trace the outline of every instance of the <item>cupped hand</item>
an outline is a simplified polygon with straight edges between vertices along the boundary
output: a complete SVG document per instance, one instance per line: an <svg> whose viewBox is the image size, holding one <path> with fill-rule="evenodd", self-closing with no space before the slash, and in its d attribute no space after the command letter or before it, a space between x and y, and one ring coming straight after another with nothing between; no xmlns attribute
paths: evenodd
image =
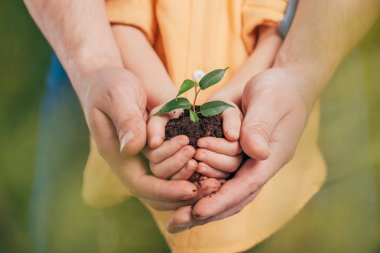
<svg viewBox="0 0 380 253"><path fill-rule="evenodd" d="M240 146L239 139L242 119L243 117L241 112L238 106L228 101L224 101L233 105L233 108L228 108L222 112L223 130L225 138L207 137L200 138L197 143L198 148L194 157L199 161L197 172L203 175L214 178L227 178L230 174L234 172L239 168L243 158L242 150ZM223 100L219 99L213 98L209 100Z"/></svg>
<svg viewBox="0 0 380 253"><path fill-rule="evenodd" d="M184 135L175 136L169 140L164 141L165 137L165 127L169 119L177 117L183 110L178 110L162 115L154 115L162 106L157 106L150 113L149 120L147 126L148 144L143 151L144 156L149 160L149 167L153 175L157 176L158 178L176 180L188 180L192 181L194 173L198 170L199 166L198 162L194 158L196 151L189 143L189 138ZM224 173L222 176L213 178L203 176L196 180L195 185L197 186L199 194L192 200L195 201L218 190L224 180L217 180L225 177Z"/></svg>
<svg viewBox="0 0 380 253"><path fill-rule="evenodd" d="M212 197L199 200L193 207L187 206L181 208L173 214L168 224L168 231L175 233L200 225L225 218L238 213L258 195L261 189L292 157L295 151L297 143L305 126L308 114L308 105L311 98L306 98L300 90L304 84L297 73L283 69L270 69L251 79L246 86L242 99L242 105L245 116L242 125L240 140L243 150L250 158L244 162L233 178L227 181Z"/></svg>
<svg viewBox="0 0 380 253"><path fill-rule="evenodd" d="M121 68L105 68L81 80L82 86L87 88L78 94L80 99L89 128L98 148L99 152L112 168L122 183L134 195L139 198L152 207L160 210L175 209L181 206L193 203L188 201L198 195L198 188L193 184L184 180L165 180L149 175L144 159L140 156L135 155L144 147L146 140L146 121L147 117L146 106L146 96L144 91L141 87L140 80L130 72Z"/></svg>
<svg viewBox="0 0 380 253"><path fill-rule="evenodd" d="M194 159L195 150L189 143L189 138L184 135L180 135L165 141L165 127L170 118L174 118L182 112L180 109L163 115L153 115L162 107L159 106L152 109L149 116L147 127L148 145L144 148L143 153L148 160L150 169L155 176L165 179L175 179L188 180L193 174L197 168L198 164Z"/></svg>
<svg viewBox="0 0 380 253"><path fill-rule="evenodd" d="M90 131L95 141L100 154L111 164L119 160L122 154L128 156L136 155L144 147L146 140L146 121L147 117L146 106L146 95L141 85L141 81L132 73L122 68L103 68L82 80L82 86L86 88L79 96Z"/></svg>

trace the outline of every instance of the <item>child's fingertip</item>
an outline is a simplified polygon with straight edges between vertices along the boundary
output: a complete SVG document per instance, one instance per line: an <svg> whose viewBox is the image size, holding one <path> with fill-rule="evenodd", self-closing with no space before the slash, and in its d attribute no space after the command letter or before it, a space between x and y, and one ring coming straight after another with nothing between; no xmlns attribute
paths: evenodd
<svg viewBox="0 0 380 253"><path fill-rule="evenodd" d="M202 138L197 141L197 145L198 147L207 148L208 144L208 142Z"/></svg>
<svg viewBox="0 0 380 253"><path fill-rule="evenodd" d="M229 129L225 131L225 135L228 140L233 141L237 141L239 138L239 132L233 129Z"/></svg>
<svg viewBox="0 0 380 253"><path fill-rule="evenodd" d="M152 137L149 141L149 144L150 148L154 149L158 147L162 144L163 140L164 139L158 136L154 136L156 137Z"/></svg>
<svg viewBox="0 0 380 253"><path fill-rule="evenodd" d="M181 143L182 145L186 145L190 143L190 141L189 137L185 135L181 135Z"/></svg>

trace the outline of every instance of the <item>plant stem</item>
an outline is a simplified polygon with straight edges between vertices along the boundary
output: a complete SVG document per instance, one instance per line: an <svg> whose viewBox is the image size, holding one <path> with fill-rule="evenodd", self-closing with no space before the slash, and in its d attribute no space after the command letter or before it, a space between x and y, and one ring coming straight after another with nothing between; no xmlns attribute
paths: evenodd
<svg viewBox="0 0 380 253"><path fill-rule="evenodd" d="M202 89L197 89L197 86L193 87L195 88L195 95L192 107L194 112L195 113L196 113L195 109L196 101L198 95L201 90Z"/></svg>

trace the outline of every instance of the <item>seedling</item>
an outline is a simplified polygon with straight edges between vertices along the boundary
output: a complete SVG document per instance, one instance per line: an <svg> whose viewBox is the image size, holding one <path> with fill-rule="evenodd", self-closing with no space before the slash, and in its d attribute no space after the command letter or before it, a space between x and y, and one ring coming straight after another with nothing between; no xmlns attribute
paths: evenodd
<svg viewBox="0 0 380 253"><path fill-rule="evenodd" d="M188 79L184 80L176 96L176 98L163 105L159 111L153 115L159 115L167 113L177 109L188 109L191 121L198 123L199 119L198 115L200 114L203 116L207 117L216 115L222 112L226 109L234 106L222 101L215 101L207 102L201 105L199 111L196 111L196 101L199 94L202 90L205 90L221 81L224 75L228 68L223 69L217 69L210 72L203 77L198 83L192 80ZM192 103L186 98L179 96L192 89L194 89L195 95L193 103Z"/></svg>

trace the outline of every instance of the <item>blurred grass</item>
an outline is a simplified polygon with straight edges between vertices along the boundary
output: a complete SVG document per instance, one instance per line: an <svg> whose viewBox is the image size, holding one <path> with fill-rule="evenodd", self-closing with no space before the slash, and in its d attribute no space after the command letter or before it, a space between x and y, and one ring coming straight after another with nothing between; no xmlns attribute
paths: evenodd
<svg viewBox="0 0 380 253"><path fill-rule="evenodd" d="M33 180L35 156L36 132L39 102L42 95L46 71L49 63L50 48L43 38L27 13L22 1L0 1L0 144L0 252L30 252L30 245L27 233L27 219L28 201Z"/></svg>
<svg viewBox="0 0 380 253"><path fill-rule="evenodd" d="M21 1L16 0L12 1L0 1L0 149L0 252L30 252L30 242L27 231L28 222L27 218L28 204L33 177L35 157L36 133L39 103L43 90L46 72L48 67L51 50L27 13ZM380 64L380 26L379 21L372 31L363 41L357 49L364 57L361 63L366 73L365 94L368 100L369 106L371 145L371 150L376 170L378 197L380 193L380 74L379 70Z"/></svg>

